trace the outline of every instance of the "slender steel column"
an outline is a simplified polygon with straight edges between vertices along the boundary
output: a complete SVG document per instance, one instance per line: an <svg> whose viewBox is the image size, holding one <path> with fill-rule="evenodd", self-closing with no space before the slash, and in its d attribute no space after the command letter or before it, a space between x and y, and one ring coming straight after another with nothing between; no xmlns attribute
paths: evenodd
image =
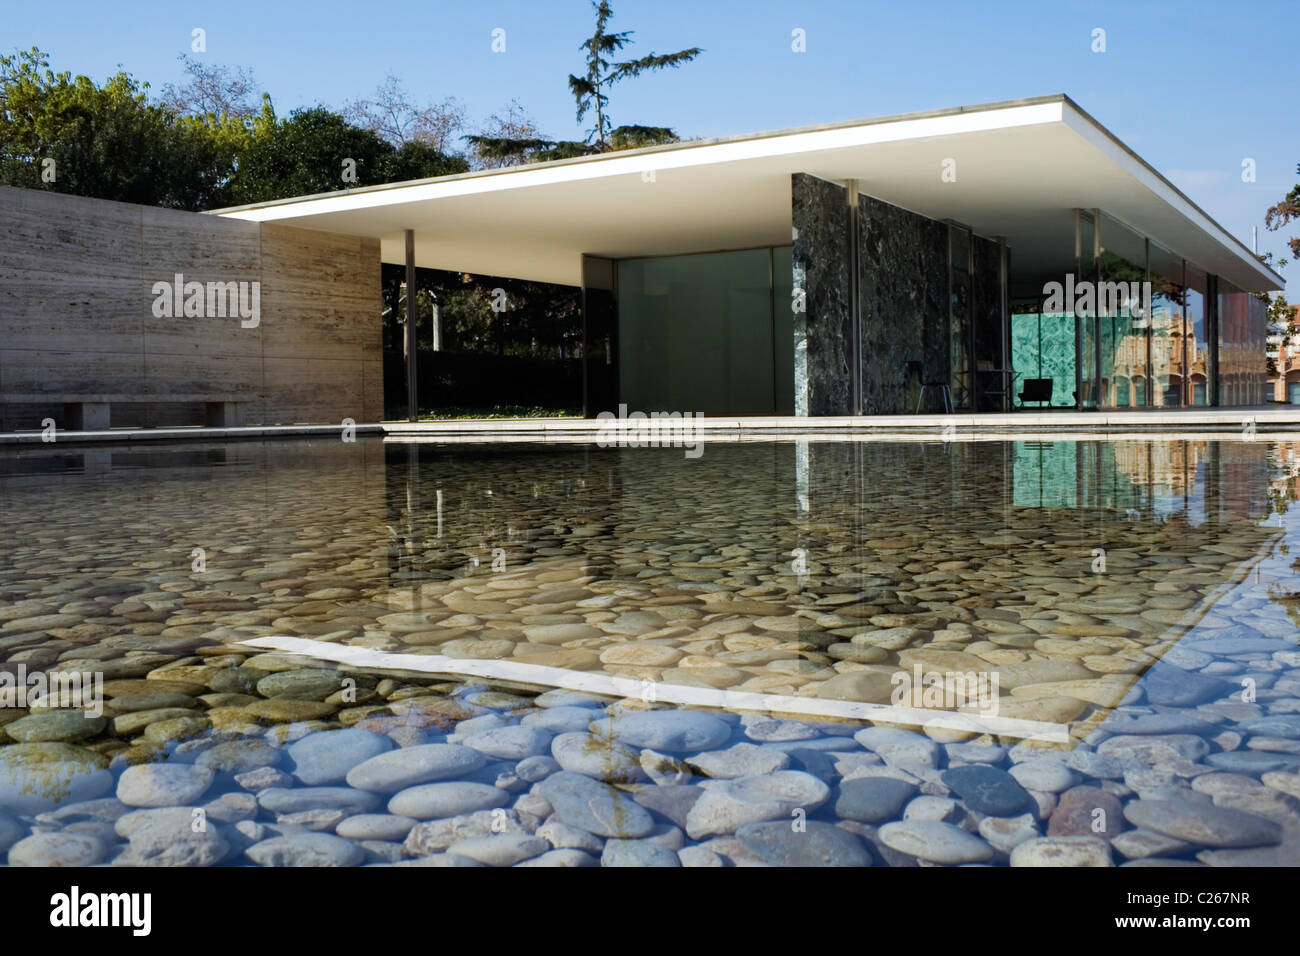
<svg viewBox="0 0 1300 956"><path fill-rule="evenodd" d="M407 228L405 236L406 294L404 341L406 354L408 414L410 422L417 422L419 417L417 380L416 289L414 231Z"/></svg>

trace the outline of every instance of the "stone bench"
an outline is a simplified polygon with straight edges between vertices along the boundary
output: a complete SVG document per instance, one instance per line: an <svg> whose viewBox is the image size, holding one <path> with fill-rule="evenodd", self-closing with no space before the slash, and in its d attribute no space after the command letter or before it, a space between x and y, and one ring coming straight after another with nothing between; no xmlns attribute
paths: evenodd
<svg viewBox="0 0 1300 956"><path fill-rule="evenodd" d="M0 393L0 404L64 404L65 429L72 431L93 431L108 430L111 426L111 406L115 404L143 403L152 404L203 404L205 408L204 427L217 428L239 427L244 425L245 413L248 402L247 396L206 393L200 394L122 394L34 393L12 394Z"/></svg>

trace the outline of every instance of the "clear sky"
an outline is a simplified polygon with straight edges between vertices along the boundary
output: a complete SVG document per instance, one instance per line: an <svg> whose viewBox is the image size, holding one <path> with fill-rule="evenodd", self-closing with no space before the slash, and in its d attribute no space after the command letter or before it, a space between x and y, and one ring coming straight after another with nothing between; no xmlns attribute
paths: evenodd
<svg viewBox="0 0 1300 956"><path fill-rule="evenodd" d="M1264 230L1262 213L1300 179L1300 124L1296 119L1300 74L1293 44L1300 21L1300 0L1124 0L904 0L744 0L614 0L613 29L635 31L629 57L699 45L705 54L679 71L647 75L615 88L610 109L615 122L673 126L682 137L725 135L1062 92L1070 96L1247 244L1258 225L1260 250L1284 255L1283 234ZM150 0L0 1L0 50L40 46L56 67L102 80L120 66L158 91L181 78L180 54L190 52L192 29L206 30L206 61L251 69L282 115L302 105L341 105L370 94L390 73L399 77L418 101L458 97L474 125L516 97L549 136L581 139L565 77L583 69L579 46L594 22L589 0L472 0L468 2L225 0L220 3ZM793 53L791 36L796 27L806 34L806 53ZM1255 160L1256 182L1242 182L1242 161ZM505 30L505 53L492 52L492 31ZM1092 52L1097 28L1105 31L1105 52Z"/></svg>

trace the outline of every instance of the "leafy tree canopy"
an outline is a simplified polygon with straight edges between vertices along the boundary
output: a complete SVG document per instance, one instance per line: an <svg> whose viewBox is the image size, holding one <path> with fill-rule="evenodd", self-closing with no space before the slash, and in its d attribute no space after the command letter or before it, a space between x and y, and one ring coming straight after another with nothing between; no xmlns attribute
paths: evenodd
<svg viewBox="0 0 1300 956"><path fill-rule="evenodd" d="M1265 225L1270 231L1275 231L1285 226L1294 220L1300 220L1300 184L1296 184L1281 201L1268 209L1265 216ZM1294 259L1300 257L1300 235L1288 239L1288 246ZM1300 174L1300 165L1297 165L1297 173Z"/></svg>
<svg viewBox="0 0 1300 956"><path fill-rule="evenodd" d="M35 48L0 58L0 183L173 208L196 209L222 204L239 145L239 132L225 125L183 116L148 101L148 86L121 70L100 86L84 76L52 72L45 54Z"/></svg>
<svg viewBox="0 0 1300 956"><path fill-rule="evenodd" d="M167 86L160 101L150 101L148 85L120 70L100 86L88 77L51 71L47 55L35 48L0 57L0 184L46 189L106 199L190 210L197 210L467 171L468 161L443 149L430 110L416 111L406 127L411 138L393 141L322 106L296 110L285 119L277 118L269 95L262 92L260 113L252 108L257 89L251 73L185 59L186 83Z"/></svg>

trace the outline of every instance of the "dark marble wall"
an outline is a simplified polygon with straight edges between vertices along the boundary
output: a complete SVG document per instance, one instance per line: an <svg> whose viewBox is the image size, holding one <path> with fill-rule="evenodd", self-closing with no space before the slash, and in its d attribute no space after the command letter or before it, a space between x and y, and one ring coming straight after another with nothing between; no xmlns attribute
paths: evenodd
<svg viewBox="0 0 1300 956"><path fill-rule="evenodd" d="M858 209L860 350L864 415L915 412L923 381L952 381L949 248L951 226L868 196L860 196ZM852 415L852 333L849 297L849 213L845 187L801 173L792 176L792 219L795 233L793 267L794 285L806 291L806 312L795 314L795 369L796 415ZM967 292L965 348L976 353L965 356L970 365L976 357L999 364L1000 304L997 243L975 236L971 253L973 268ZM927 395L927 409L937 408L938 396ZM958 244L964 258L967 243Z"/></svg>
<svg viewBox="0 0 1300 956"><path fill-rule="evenodd" d="M859 197L861 347L864 414L896 414L915 411L921 380L916 363L920 363L925 381L948 380L950 368L948 349L948 226L868 196Z"/></svg>
<svg viewBox="0 0 1300 956"><path fill-rule="evenodd" d="M792 175L793 277L795 288L804 290L804 312L794 312L795 358L795 414L817 416L851 414L851 339L848 270L848 209L845 188L839 185L805 174Z"/></svg>

